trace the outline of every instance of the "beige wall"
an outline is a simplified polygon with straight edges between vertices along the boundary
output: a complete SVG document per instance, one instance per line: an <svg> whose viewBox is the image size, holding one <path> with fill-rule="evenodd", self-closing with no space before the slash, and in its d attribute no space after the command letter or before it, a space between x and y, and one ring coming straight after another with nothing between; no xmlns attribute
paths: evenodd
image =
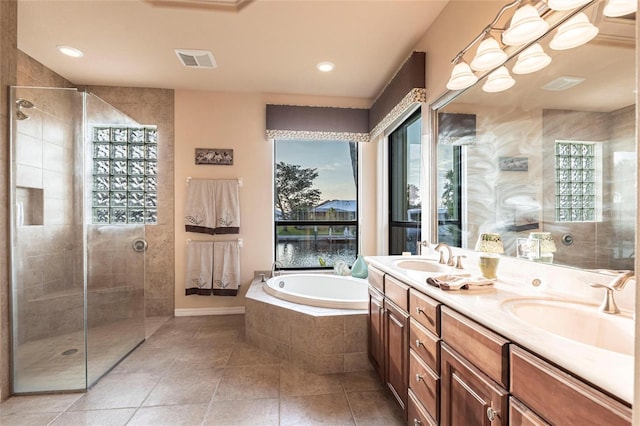
<svg viewBox="0 0 640 426"><path fill-rule="evenodd" d="M368 100L272 95L267 94L190 91L175 91L175 135L176 141L175 164L175 209L176 213L175 236L175 302L176 309L243 307L245 294L255 271L269 270L273 259L273 202L272 198L273 180L273 147L271 142L265 139L265 107L266 103L281 104L350 107L368 107ZM183 215L187 177L216 179L233 178L243 178L243 185L240 189L241 223L239 236L211 236L185 232ZM185 256L188 239L199 240L224 240L242 237L243 245L241 252L241 292L235 297L184 295ZM363 168L370 172L362 176L361 212L364 216L362 229L361 246L364 254L374 253L375 235L374 219L370 217L374 210L373 171L375 167L375 150L373 145L361 144ZM229 166L194 165L194 148L215 148L234 149L234 164Z"/></svg>
<svg viewBox="0 0 640 426"><path fill-rule="evenodd" d="M17 23L17 0L0 1L0 164L4 165L0 169L0 199L8 201L9 159L9 131L8 86L16 85ZM9 213L6 202L0 210L0 362L0 402L10 396L10 377L11 365L10 354L9 269L9 254L8 231Z"/></svg>

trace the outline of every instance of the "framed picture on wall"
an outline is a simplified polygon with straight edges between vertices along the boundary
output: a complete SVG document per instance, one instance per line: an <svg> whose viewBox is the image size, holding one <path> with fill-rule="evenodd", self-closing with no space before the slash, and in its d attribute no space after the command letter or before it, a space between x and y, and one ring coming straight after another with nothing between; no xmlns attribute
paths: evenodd
<svg viewBox="0 0 640 426"><path fill-rule="evenodd" d="M209 148L195 148L195 165L233 165L233 149Z"/></svg>

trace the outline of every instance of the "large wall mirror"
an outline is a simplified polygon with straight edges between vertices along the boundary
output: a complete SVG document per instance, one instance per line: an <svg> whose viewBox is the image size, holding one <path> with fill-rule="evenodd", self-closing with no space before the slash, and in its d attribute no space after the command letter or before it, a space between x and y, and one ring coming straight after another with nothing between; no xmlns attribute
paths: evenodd
<svg viewBox="0 0 640 426"><path fill-rule="evenodd" d="M483 92L484 78L463 92L434 103L433 125L437 146L437 181L434 186L438 220L437 239L458 247L474 249L480 233L499 233L504 244L505 255L585 269L610 270L634 269L637 196L636 175L635 14L619 18L603 17L604 0L593 2L583 11L599 29L598 36L583 46L566 50L552 50L549 44L556 31L552 31L538 42L552 60L546 68L529 74L514 74L512 70L517 58L515 54L505 65L516 81L507 91L492 93Z"/></svg>

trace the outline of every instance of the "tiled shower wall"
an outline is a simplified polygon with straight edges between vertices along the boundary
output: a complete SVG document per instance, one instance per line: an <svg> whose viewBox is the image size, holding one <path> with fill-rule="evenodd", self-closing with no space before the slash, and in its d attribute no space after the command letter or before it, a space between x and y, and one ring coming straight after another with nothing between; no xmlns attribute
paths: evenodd
<svg viewBox="0 0 640 426"><path fill-rule="evenodd" d="M145 308L146 316L173 316L174 308L174 169L173 163L174 153L174 91L163 89L129 88L98 86L90 86L88 90L126 114L141 124L158 125L158 225L146 225L145 232L149 247L146 253L145 266ZM74 87L72 83L67 81L27 55L18 51L18 85L44 87Z"/></svg>

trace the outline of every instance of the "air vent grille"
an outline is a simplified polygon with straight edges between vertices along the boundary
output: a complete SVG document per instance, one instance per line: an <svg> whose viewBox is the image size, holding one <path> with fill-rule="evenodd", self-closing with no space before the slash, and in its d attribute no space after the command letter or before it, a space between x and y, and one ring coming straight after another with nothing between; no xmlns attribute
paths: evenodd
<svg viewBox="0 0 640 426"><path fill-rule="evenodd" d="M203 68L210 69L217 68L217 64L215 59L212 53L208 51L203 50L183 49L175 49L176 54L180 60L183 65L189 68Z"/></svg>

